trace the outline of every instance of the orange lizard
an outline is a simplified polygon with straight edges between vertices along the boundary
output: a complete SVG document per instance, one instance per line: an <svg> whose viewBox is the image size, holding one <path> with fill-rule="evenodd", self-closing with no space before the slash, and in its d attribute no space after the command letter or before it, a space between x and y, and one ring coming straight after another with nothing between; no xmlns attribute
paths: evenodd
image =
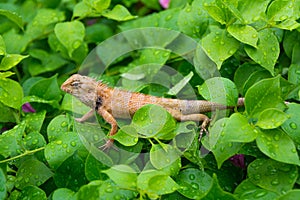
<svg viewBox="0 0 300 200"><path fill-rule="evenodd" d="M74 74L62 84L61 89L66 92L69 93L77 98L92 109L81 118L75 119L81 123L89 118L93 115L94 110L103 117L103 119L111 125L111 129L109 133L110 136L115 135L118 129L117 123L115 118L130 118L138 109L147 104L154 104L159 105L166 109L177 121L202 121L201 132L206 131L206 127L211 120L205 115L200 113L209 112L218 109L227 109L227 106L203 100L185 100L173 99L157 97L140 93L131 92L115 88L111 88L100 81L97 81L89 77L76 74ZM111 147L113 143L113 139L109 139L102 148L107 149ZM244 98L239 98L237 106L242 106L244 103Z"/></svg>

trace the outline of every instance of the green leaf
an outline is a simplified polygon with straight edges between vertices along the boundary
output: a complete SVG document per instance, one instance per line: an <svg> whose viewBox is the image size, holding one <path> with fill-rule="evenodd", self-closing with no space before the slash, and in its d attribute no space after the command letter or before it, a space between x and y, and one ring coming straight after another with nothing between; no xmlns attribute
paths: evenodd
<svg viewBox="0 0 300 200"><path fill-rule="evenodd" d="M0 155L4 156L6 158L10 156L11 157L18 155L21 153L22 149L21 145L22 137L23 134L25 129L25 125L22 123L15 126L15 127L7 131L3 132L0 136Z"/></svg>
<svg viewBox="0 0 300 200"><path fill-rule="evenodd" d="M286 132L293 141L299 144L300 144L300 136L299 132L300 122L299 114L300 110L300 105L295 103L290 103L286 106L288 106L288 109L284 112L290 116L282 125L282 129Z"/></svg>
<svg viewBox="0 0 300 200"><path fill-rule="evenodd" d="M189 168L182 170L176 178L176 182L182 187L177 191L186 197L190 199L200 199L207 195L212 186L213 182L213 180L205 171L194 168Z"/></svg>
<svg viewBox="0 0 300 200"><path fill-rule="evenodd" d="M300 75L297 73L300 69L300 65L298 64L291 64L291 65L288 70L288 81L294 84L300 84Z"/></svg>
<svg viewBox="0 0 300 200"><path fill-rule="evenodd" d="M77 133L71 132L61 132L59 137L55 140L51 141L53 142L48 143L45 149L45 157L47 161L52 168L57 169L63 162L74 154L74 152L81 148L82 144L80 139Z"/></svg>
<svg viewBox="0 0 300 200"><path fill-rule="evenodd" d="M29 37L31 39L29 40L37 39L42 36L47 35L51 32L53 31L53 25L57 23L65 20L65 17L63 12L58 10L44 8L42 9L37 9L37 13L33 19L31 20L27 26L27 28L25 36Z"/></svg>
<svg viewBox="0 0 300 200"><path fill-rule="evenodd" d="M261 80L268 79L266 78L271 78L273 77L270 72L264 69L262 70L258 69L258 70L249 75L248 79L243 86L243 89L242 94L244 94L245 95L250 87L253 86L253 85Z"/></svg>
<svg viewBox="0 0 300 200"><path fill-rule="evenodd" d="M295 190L291 190L286 193L278 198L278 200L293 200L299 198L300 192L300 190L298 189L293 189Z"/></svg>
<svg viewBox="0 0 300 200"><path fill-rule="evenodd" d="M67 22L57 23L55 26L54 31L56 36L60 42L61 43L65 46L68 51L69 56L72 57L73 52L80 47L83 42L83 41L85 34L85 28L83 24L81 22L77 21L73 21L71 22Z"/></svg>
<svg viewBox="0 0 300 200"><path fill-rule="evenodd" d="M54 178L55 184L59 187L63 188L64 187L69 188L75 191L79 189L80 187L81 186L87 183L86 177L82 174L84 174L84 161L81 157L80 159L79 155L76 153L66 159L55 171Z"/></svg>
<svg viewBox="0 0 300 200"><path fill-rule="evenodd" d="M102 181L96 180L98 181L93 181L86 185L82 186L79 190L77 194L77 199L79 200L83 200L87 198L92 199L113 199L117 197L121 199L133 199L138 195L133 191L124 189L117 186L110 180Z"/></svg>
<svg viewBox="0 0 300 200"><path fill-rule="evenodd" d="M114 181L119 187L124 188L130 188L135 189L137 185L136 186L137 179L137 175L136 171L129 166L125 165L116 165L106 170L103 170L102 172L107 174L113 182Z"/></svg>
<svg viewBox="0 0 300 200"><path fill-rule="evenodd" d="M257 145L260 150L266 155L275 160L285 163L300 165L299 157L294 143L292 139L284 132L280 129L274 129L270 130L261 130L261 134L259 134L256 140Z"/></svg>
<svg viewBox="0 0 300 200"><path fill-rule="evenodd" d="M23 189L28 186L32 185L33 186L39 186L45 182L51 177L53 176L53 172L43 163L35 159L29 159L22 163L17 172L16 178L15 185L18 189ZM34 172L34 174L31 173Z"/></svg>
<svg viewBox="0 0 300 200"><path fill-rule="evenodd" d="M251 182L260 187L264 189L268 190L281 194L283 194L292 189L296 180L298 176L297 166L282 163L269 159L257 159L250 163L248 167L248 175Z"/></svg>
<svg viewBox="0 0 300 200"><path fill-rule="evenodd" d="M28 134L24 137L23 141L24 147L28 150L34 150L38 148L46 146L46 141L42 134L41 134L37 132L32 132Z"/></svg>
<svg viewBox="0 0 300 200"><path fill-rule="evenodd" d="M280 52L279 43L276 37L273 32L269 29L265 29L258 32L258 34L259 40L256 48L249 46L245 46L244 48L249 57L266 69L273 75L274 75L274 67L277 60Z"/></svg>
<svg viewBox="0 0 300 200"><path fill-rule="evenodd" d="M276 77L262 80L253 85L251 88L249 88L245 96L245 107L246 111L250 117L255 118L256 118L260 115L263 110L270 108L278 108L283 106L283 102L281 97L280 82L280 76Z"/></svg>
<svg viewBox="0 0 300 200"><path fill-rule="evenodd" d="M83 18L89 16L93 16L97 15L97 13L94 12L92 8L83 1L78 2L75 6L74 6L72 19L77 18L75 17ZM98 14L99 16L100 14L100 13Z"/></svg>
<svg viewBox="0 0 300 200"><path fill-rule="evenodd" d="M176 122L170 113L169 113L163 108L157 105L149 104L148 104L137 110L133 117L132 124L138 132L142 137L151 138L155 137L159 139L164 139L166 140L171 139L175 136L174 131L174 130L176 126Z"/></svg>
<svg viewBox="0 0 300 200"><path fill-rule="evenodd" d="M7 54L2 58L0 66L0 70L1 70L5 71L10 69L17 65L19 63L24 59L28 57L28 54L27 56L23 56L18 54Z"/></svg>
<svg viewBox="0 0 300 200"><path fill-rule="evenodd" d="M230 116L230 117L226 122L224 129L224 131L221 135L221 136L220 140L228 142L242 142L244 143L251 142L256 139L257 136L259 132L254 126L252 126L248 123L248 119L243 115L239 113L235 113Z"/></svg>
<svg viewBox="0 0 300 200"><path fill-rule="evenodd" d="M195 55L193 59L193 64L198 75L204 80L218 76L219 76L219 71L215 62L211 59L210 58L202 47L199 42L198 45L197 44Z"/></svg>
<svg viewBox="0 0 300 200"><path fill-rule="evenodd" d="M263 110L261 113L258 117L258 122L255 124L261 128L266 129L273 129L278 127L282 125L289 117L289 115L278 109L274 108L270 108Z"/></svg>
<svg viewBox="0 0 300 200"><path fill-rule="evenodd" d="M136 28L154 27L165 28L172 30L178 30L178 17L180 10L180 8L175 8L173 9L168 9L164 11L158 13L154 13L150 15L126 22L120 26L120 27L122 31L129 30ZM148 33L150 32L148 31L144 33L144 34L146 38L150 36L152 38L156 38L158 46L166 46L162 44L168 43L166 44L168 44L170 39L173 39L172 31L169 31L169 35L165 34L161 35L161 37L153 37L152 33ZM165 31L161 31L159 32L166 33L166 31ZM158 29L155 30L158 31Z"/></svg>
<svg viewBox="0 0 300 200"><path fill-rule="evenodd" d="M170 165L177 160L180 156L179 151L172 146L168 144L163 144L156 144L152 145L150 152L150 160L152 165L157 169L161 169L165 168Z"/></svg>
<svg viewBox="0 0 300 200"><path fill-rule="evenodd" d="M2 36L0 34L0 55L5 55L6 53L6 47L5 42Z"/></svg>
<svg viewBox="0 0 300 200"><path fill-rule="evenodd" d="M273 26L280 29L284 29L292 31L293 30L299 28L300 24L295 20L290 20L288 19L284 21L278 24L277 24Z"/></svg>
<svg viewBox="0 0 300 200"><path fill-rule="evenodd" d="M44 109L43 111L35 113L27 113L25 119L26 126L26 130L29 132L35 131L39 132L43 124L44 119L45 119L46 112Z"/></svg>
<svg viewBox="0 0 300 200"><path fill-rule="evenodd" d="M65 188L58 188L60 189L56 189L53 193L52 199L55 200L76 200L76 196L75 192L69 189Z"/></svg>
<svg viewBox="0 0 300 200"><path fill-rule="evenodd" d="M251 24L251 23L259 21L259 20L264 18L265 14L265 12L271 0L257 0L253 1L244 1L238 5L238 9L243 17L244 21L245 19L245 24Z"/></svg>
<svg viewBox="0 0 300 200"><path fill-rule="evenodd" d="M202 199L205 200L217 199L228 200L237 200L237 197L236 197L232 194L225 191L221 188L218 182L218 180L216 174L213 174L213 181L212 188L211 186L209 193Z"/></svg>
<svg viewBox="0 0 300 200"><path fill-rule="evenodd" d="M289 18L295 18L298 13L297 14L299 7L300 6L295 5L296 3L295 1L291 1L275 0L269 6L267 12L267 16L270 22L271 21L283 21Z"/></svg>
<svg viewBox="0 0 300 200"><path fill-rule="evenodd" d="M111 0L85 0L83 2L85 3L89 6L94 9L98 12L101 12L108 8L110 6Z"/></svg>
<svg viewBox="0 0 300 200"><path fill-rule="evenodd" d="M0 78L0 102L1 102L5 105L18 110L21 106L21 101L23 97L23 92L22 88L19 84L19 83L13 80L6 78Z"/></svg>
<svg viewBox="0 0 300 200"><path fill-rule="evenodd" d="M299 49L299 45L300 43L299 41L300 35L298 31L293 31L289 32L285 32L285 36L283 40L283 47L285 52L288 57L292 59L293 53L295 49Z"/></svg>
<svg viewBox="0 0 300 200"><path fill-rule="evenodd" d="M39 49L34 49L29 52L30 56L37 59L41 61L41 63L35 63L37 64L32 63L29 67L29 71L32 76L35 76L39 74L51 71L54 71L67 64L68 63L67 60L63 59L59 54L47 53L49 52Z"/></svg>
<svg viewBox="0 0 300 200"><path fill-rule="evenodd" d="M11 76L15 74L16 73L9 71L5 71L7 72L0 72L0 80L2 78L6 78Z"/></svg>
<svg viewBox="0 0 300 200"><path fill-rule="evenodd" d="M0 15L2 15L6 17L13 22L21 29L23 30L23 27L24 23L21 16L20 16L16 13L9 10L0 9Z"/></svg>
<svg viewBox="0 0 300 200"><path fill-rule="evenodd" d="M118 21L125 21L133 19L137 17L130 14L130 13L127 9L127 8L119 4L118 4L114 6L114 7L111 11L107 11L102 13L103 16L109 18L107 19L112 19Z"/></svg>
<svg viewBox="0 0 300 200"><path fill-rule="evenodd" d="M59 105L57 101L55 100L46 100L42 98L35 96L27 96L22 99L22 104L29 102L34 102L39 103L48 104L54 107L55 108L59 108ZM24 89L24 86L23 87Z"/></svg>
<svg viewBox="0 0 300 200"><path fill-rule="evenodd" d="M211 150L214 155L218 165L219 170L220 169L224 161L236 154L237 154L243 145L243 143L233 142L224 140L223 142L222 137L224 134L224 130L228 121L228 118L223 118L219 120L211 127L209 136L210 137L206 136L203 138L202 143L206 149Z"/></svg>
<svg viewBox="0 0 300 200"><path fill-rule="evenodd" d="M6 52L8 52L12 54L19 54L25 51L28 45L32 40L31 36L29 35L25 35L18 33L17 33L15 29L11 29L10 31L6 32L2 35L6 45Z"/></svg>
<svg viewBox="0 0 300 200"><path fill-rule="evenodd" d="M234 83L230 80L226 78L220 77L215 77L207 80L200 86L198 86L198 90L199 92L206 100L224 105L232 106L236 106L238 98L238 91Z"/></svg>
<svg viewBox="0 0 300 200"><path fill-rule="evenodd" d="M110 157L108 156L103 152L96 148L92 147L91 150L94 153L91 153L87 156L85 164L85 175L89 181L98 180L104 180L108 179L108 176L102 171L108 169L109 167L113 165L113 163Z"/></svg>
<svg viewBox="0 0 300 200"><path fill-rule="evenodd" d="M226 15L223 11L222 9L215 5L205 5L205 7L204 7L211 17L218 22L224 25L225 23L226 25L227 18L226 20Z"/></svg>
<svg viewBox="0 0 300 200"><path fill-rule="evenodd" d="M252 46L256 48L257 47L258 37L258 32L252 26L239 24L231 24L227 29L228 32L235 38L241 42Z"/></svg>
<svg viewBox="0 0 300 200"><path fill-rule="evenodd" d="M194 73L192 71L187 75L175 85L172 88L171 87L167 93L169 95L177 95L186 85L191 79L193 77Z"/></svg>
<svg viewBox="0 0 300 200"><path fill-rule="evenodd" d="M7 192L6 183L7 182L6 179L5 175L2 169L0 167L0 199L6 199Z"/></svg>
<svg viewBox="0 0 300 200"><path fill-rule="evenodd" d="M0 122L15 122L16 120L14 113L15 115L15 110L7 106L6 106L0 102Z"/></svg>
<svg viewBox="0 0 300 200"><path fill-rule="evenodd" d="M278 194L268 190L264 189L261 188L253 184L249 179L246 179L240 183L237 187L234 192L234 194L238 196L239 199L253 199L260 198L258 199L263 200L276 199L278 196Z"/></svg>
<svg viewBox="0 0 300 200"><path fill-rule="evenodd" d="M125 146L134 146L138 141L138 134L134 127L129 125L127 126L122 126L119 130L112 138L120 143Z"/></svg>
<svg viewBox="0 0 300 200"><path fill-rule="evenodd" d="M178 19L178 24L180 31L187 35L192 37L195 38L200 38L205 32L208 26L209 22L208 17L207 19L207 14L204 10L201 5L203 3L199 0L195 0L191 5L187 4L186 4L185 8L181 10Z"/></svg>
<svg viewBox="0 0 300 200"><path fill-rule="evenodd" d="M139 174L138 178L137 179L137 184L138 188L142 190L146 193L147 193L150 198L153 197L158 197L158 195L168 194L173 192L179 189L179 185L169 176L160 171L150 170L146 170Z"/></svg>
<svg viewBox="0 0 300 200"><path fill-rule="evenodd" d="M243 90L244 92L244 87L247 81L251 75L252 74L257 71L260 71L264 69L260 65L256 64L249 63L245 63L240 66L239 67L235 72L234 77L234 83L235 83L240 94L242 94L244 97Z"/></svg>
<svg viewBox="0 0 300 200"><path fill-rule="evenodd" d="M46 100L57 100L57 101L61 99L61 91L58 85L57 80L57 75L55 75L49 78L44 78L34 83L31 88L29 92L29 95L36 96Z"/></svg>
<svg viewBox="0 0 300 200"><path fill-rule="evenodd" d="M225 30L219 28L215 26L216 27L212 27L211 32L205 36L202 40L201 44L205 50L205 51L210 58L217 64L218 69L220 69L223 62L237 51L240 45L240 43L234 38Z"/></svg>
<svg viewBox="0 0 300 200"><path fill-rule="evenodd" d="M28 186L24 188L21 192L20 196L17 198L22 199L39 200L47 200L47 197L45 192L41 189L35 186Z"/></svg>

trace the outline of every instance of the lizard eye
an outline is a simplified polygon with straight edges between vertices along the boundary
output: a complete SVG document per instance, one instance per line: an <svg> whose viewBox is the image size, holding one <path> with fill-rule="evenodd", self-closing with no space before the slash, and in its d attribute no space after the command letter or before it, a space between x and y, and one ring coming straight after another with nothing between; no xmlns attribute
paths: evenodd
<svg viewBox="0 0 300 200"><path fill-rule="evenodd" d="M75 87L79 86L80 82L79 81L75 81L71 83L71 86Z"/></svg>

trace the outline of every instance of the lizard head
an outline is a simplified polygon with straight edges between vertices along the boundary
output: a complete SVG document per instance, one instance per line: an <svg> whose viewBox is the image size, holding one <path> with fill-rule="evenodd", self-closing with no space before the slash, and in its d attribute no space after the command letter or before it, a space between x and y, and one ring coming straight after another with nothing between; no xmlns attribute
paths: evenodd
<svg viewBox="0 0 300 200"><path fill-rule="evenodd" d="M95 101L97 97L97 81L89 77L80 75L78 74L74 74L69 78L61 85L61 89L66 92L74 96L80 100L82 102L87 105L91 107L95 107Z"/></svg>

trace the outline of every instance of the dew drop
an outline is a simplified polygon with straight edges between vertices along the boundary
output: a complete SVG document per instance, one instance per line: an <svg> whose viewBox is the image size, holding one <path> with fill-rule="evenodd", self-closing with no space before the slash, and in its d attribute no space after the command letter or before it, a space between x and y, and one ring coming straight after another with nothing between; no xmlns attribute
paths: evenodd
<svg viewBox="0 0 300 200"><path fill-rule="evenodd" d="M268 193L264 191L262 192L260 192L255 195L255 198L260 198L266 195Z"/></svg>
<svg viewBox="0 0 300 200"><path fill-rule="evenodd" d="M195 179L195 175L194 174L190 174L189 176L190 180L194 180Z"/></svg>
<svg viewBox="0 0 300 200"><path fill-rule="evenodd" d="M61 123L61 127L65 127L69 124L65 121Z"/></svg>
<svg viewBox="0 0 300 200"><path fill-rule="evenodd" d="M255 180L258 181L262 178L261 177L260 174L256 174L254 177Z"/></svg>
<svg viewBox="0 0 300 200"><path fill-rule="evenodd" d="M72 46L75 50L76 49L80 46L82 42L79 40L77 40L73 42Z"/></svg>
<svg viewBox="0 0 300 200"><path fill-rule="evenodd" d="M279 19L283 21L284 20L288 18L288 16L284 15L279 18Z"/></svg>
<svg viewBox="0 0 300 200"><path fill-rule="evenodd" d="M279 183L278 179L274 179L271 183L273 185L278 185Z"/></svg>
<svg viewBox="0 0 300 200"><path fill-rule="evenodd" d="M280 135L278 134L277 133L274 137L275 142L276 141L279 141L280 139Z"/></svg>
<svg viewBox="0 0 300 200"><path fill-rule="evenodd" d="M62 142L61 140L57 140L56 143L57 144L59 145L63 143Z"/></svg>
<svg viewBox="0 0 300 200"><path fill-rule="evenodd" d="M71 144L71 146L75 147L76 146L76 142L74 141L73 141L69 144Z"/></svg>
<svg viewBox="0 0 300 200"><path fill-rule="evenodd" d="M196 183L192 183L191 185L193 189L199 189L199 185Z"/></svg>
<svg viewBox="0 0 300 200"><path fill-rule="evenodd" d="M290 128L295 129L297 129L297 127L296 123L292 122L289 124Z"/></svg>

